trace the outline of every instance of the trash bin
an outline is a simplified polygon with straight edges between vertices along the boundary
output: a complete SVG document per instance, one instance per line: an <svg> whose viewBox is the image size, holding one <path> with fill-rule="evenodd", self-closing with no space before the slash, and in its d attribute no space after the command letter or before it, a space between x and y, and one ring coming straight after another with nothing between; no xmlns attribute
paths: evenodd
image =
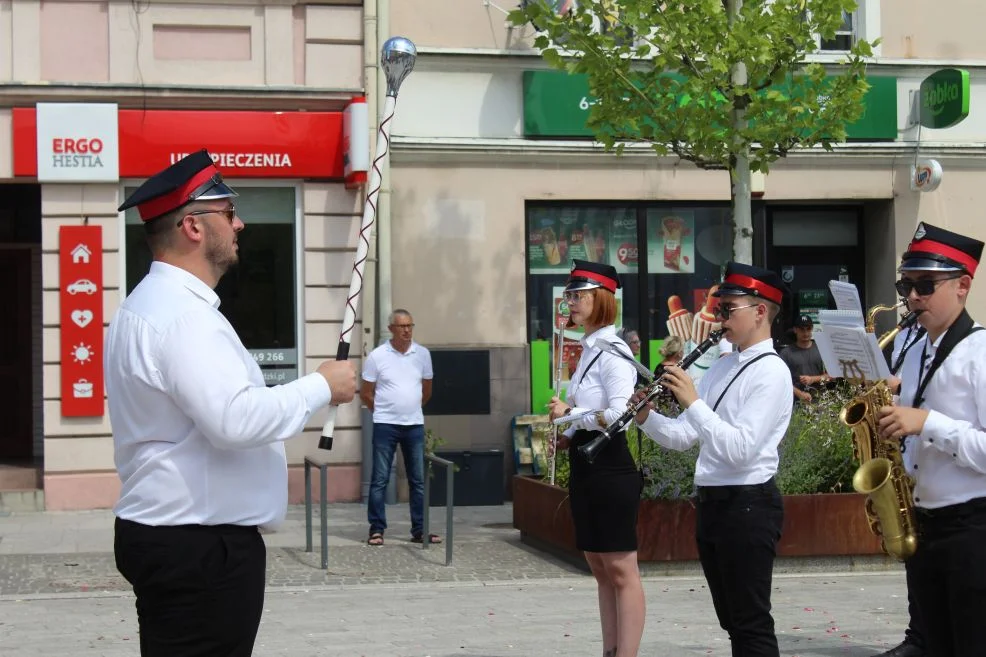
<svg viewBox="0 0 986 657"><path fill-rule="evenodd" d="M502 450L471 450L469 451L436 451L434 455L455 463L453 500L454 506L477 506L502 505L504 501L504 454ZM432 477L430 483L430 506L445 506L447 485L446 468L432 463Z"/></svg>

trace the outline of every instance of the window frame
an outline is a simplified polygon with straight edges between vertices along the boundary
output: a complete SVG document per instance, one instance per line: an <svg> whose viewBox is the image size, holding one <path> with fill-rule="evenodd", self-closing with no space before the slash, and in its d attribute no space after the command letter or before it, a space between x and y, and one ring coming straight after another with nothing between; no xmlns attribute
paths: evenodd
<svg viewBox="0 0 986 657"><path fill-rule="evenodd" d="M275 178L267 179L262 178L254 179L229 177L225 179L233 189L242 188L291 188L294 193L294 240L295 282L294 286L295 302L295 328L296 350L298 355L296 367L296 378L303 377L306 371L305 362L307 358L305 338L305 309L304 278L305 274L304 251L303 211L304 193L303 182L296 180ZM122 304L127 295L126 211L120 211L118 215L117 228L119 249L118 254L119 288L119 299ZM118 183L119 199L125 199L127 187L136 187L145 182L147 178L121 178Z"/></svg>

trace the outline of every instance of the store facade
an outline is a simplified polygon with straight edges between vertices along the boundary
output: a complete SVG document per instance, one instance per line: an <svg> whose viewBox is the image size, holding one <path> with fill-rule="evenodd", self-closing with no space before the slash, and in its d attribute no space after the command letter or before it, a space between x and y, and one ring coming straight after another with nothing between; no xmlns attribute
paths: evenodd
<svg viewBox="0 0 986 657"><path fill-rule="evenodd" d="M113 505L120 489L113 461L113 442L102 383L102 335L116 309L145 273L151 260L136 213L115 210L143 180L187 154L206 147L239 195L235 206L247 225L240 238L241 265L219 283L220 307L260 365L268 384L290 381L335 355L361 213L369 130L363 95L363 3L152 5L137 10L128 2L0 2L0 40L14 36L13 61L0 61L0 78L22 82L15 93L0 97L0 211L3 287L14 292L15 304L6 320L22 348L4 359L8 422L0 441L0 475L6 475L8 506L30 507L52 509L103 508ZM360 416L358 404L348 404L338 413L328 496L337 500L360 499ZM311 419L304 435L287 443L291 501L303 500L302 458L316 447L325 412ZM99 35L93 61L70 58L72 40L81 47L85 36ZM101 65L99 43L106 46Z"/></svg>
<svg viewBox="0 0 986 657"><path fill-rule="evenodd" d="M680 323L702 335L704 296L732 252L728 175L656 155L646 147L629 146L622 157L606 154L591 138L584 121L592 101L584 80L548 69L530 46L534 28L510 28L497 8L474 2L452 4L429 0L430 9L394 10L392 26L419 39L419 63L403 87L394 141L393 192L395 243L409 244L416 258L394 263L395 295L411 306L432 305L435 310L417 324L431 343L489 349L493 365L494 407L503 410L485 418L438 418L434 428L461 444L509 445L509 412L542 412L559 362L549 362L550 341L558 321L558 292L574 256L614 264L623 276L621 324L639 330L645 342L643 360L654 367L656 346ZM866 38L884 37L881 51L868 69L871 88L865 100L865 117L849 128L849 140L828 153L820 149L795 153L776 163L754 191L754 262L778 270L791 283L799 303L808 313L829 305L827 281L841 278L857 285L866 306L894 302L895 266L919 219L985 238L977 208L986 198L979 181L985 170L986 119L974 107L986 93L986 52L942 60L939 46L954 39L937 21L909 23L867 1L860 10L868 20ZM917 130L912 100L925 78L940 68L960 65L970 73L973 111L965 121L947 130ZM914 190L911 168L917 156L939 160L945 176L935 192ZM902 40L914 30L923 35L926 54L902 51ZM978 289L969 301L972 313L986 311L986 293ZM821 57L837 71L834 54Z"/></svg>

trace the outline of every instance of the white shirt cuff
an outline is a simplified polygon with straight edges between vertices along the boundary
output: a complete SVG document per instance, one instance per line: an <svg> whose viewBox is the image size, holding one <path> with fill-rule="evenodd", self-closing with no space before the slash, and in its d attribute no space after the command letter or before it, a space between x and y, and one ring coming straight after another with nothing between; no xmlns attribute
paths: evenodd
<svg viewBox="0 0 986 657"><path fill-rule="evenodd" d="M955 440L950 435L950 419L946 416L934 410L930 410L919 437L923 442L944 452L951 454L956 452Z"/></svg>
<svg viewBox="0 0 986 657"><path fill-rule="evenodd" d="M300 389L308 405L309 409L313 412L324 406L327 406L331 400L332 394L329 384L321 374L316 372L307 375L296 380L296 383Z"/></svg>

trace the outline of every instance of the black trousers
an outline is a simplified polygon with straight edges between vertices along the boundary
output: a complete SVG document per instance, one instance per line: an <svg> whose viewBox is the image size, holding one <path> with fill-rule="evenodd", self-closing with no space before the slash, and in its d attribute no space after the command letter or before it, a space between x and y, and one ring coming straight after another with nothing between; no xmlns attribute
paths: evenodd
<svg viewBox="0 0 986 657"><path fill-rule="evenodd" d="M986 543L986 497L960 504L933 510L916 509L919 536L917 552L909 559L907 571L909 591L913 595L923 627L927 652L935 657L981 657L986 651L986 562L983 556Z"/></svg>
<svg viewBox="0 0 986 657"><path fill-rule="evenodd" d="M779 657L770 600L773 566L783 523L783 508L781 496L774 482L770 481L756 486L700 487L698 492L697 523L696 533L699 556L721 627L729 634L733 657Z"/></svg>
<svg viewBox="0 0 986 657"><path fill-rule="evenodd" d="M140 635L141 657L247 657L251 656L262 613L265 586L266 552L263 540L256 527L184 525L178 526L148 526L117 518L115 526L115 555L117 568L134 588Z"/></svg>
<svg viewBox="0 0 986 657"><path fill-rule="evenodd" d="M923 649L926 648L926 642L919 610L916 603L913 592L910 585L910 573L912 560L908 559L905 563L905 572L907 573L908 591L908 607L909 621L908 626L905 631L905 641Z"/></svg>

